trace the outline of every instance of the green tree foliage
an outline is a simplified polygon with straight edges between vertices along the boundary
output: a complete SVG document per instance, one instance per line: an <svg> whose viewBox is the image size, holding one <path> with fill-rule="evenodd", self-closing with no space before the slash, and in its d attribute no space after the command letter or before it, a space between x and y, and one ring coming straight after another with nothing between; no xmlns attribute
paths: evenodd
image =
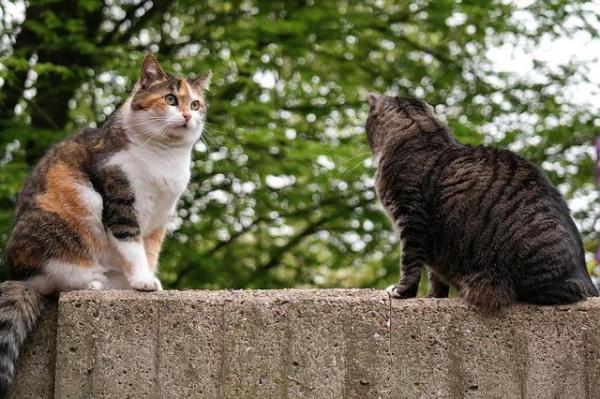
<svg viewBox="0 0 600 399"><path fill-rule="evenodd" d="M167 287L239 288L309 286L382 287L398 279L398 242L378 205L373 188L373 173L363 129L367 108L363 100L366 90L416 95L435 105L461 141L471 144L488 143L515 149L544 168L569 198L587 195L594 190L592 148L595 126L589 107L574 104L561 93L572 80L585 78L585 66L573 63L558 71L536 61L532 80L496 71L488 56L489 48L512 42L531 49L543 38L556 38L584 31L596 37L595 21L586 1L542 0L522 8L517 1L471 0L262 1L70 0L29 0L22 20L10 17L14 4L0 0L2 14L0 83L0 249L5 245L15 198L26 173L49 146L79 128L103 121L129 93L144 53L155 52L166 69L182 73L199 72L211 67L214 75L205 140L197 145L191 186L183 197L163 254L161 276ZM597 243L594 233L597 217L590 206L576 214L590 252Z"/></svg>

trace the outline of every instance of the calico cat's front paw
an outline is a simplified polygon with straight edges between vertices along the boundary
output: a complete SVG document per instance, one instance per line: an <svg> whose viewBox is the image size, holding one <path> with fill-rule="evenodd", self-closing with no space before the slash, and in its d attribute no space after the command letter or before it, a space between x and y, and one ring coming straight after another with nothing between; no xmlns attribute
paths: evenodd
<svg viewBox="0 0 600 399"><path fill-rule="evenodd" d="M386 288L386 292L388 293L391 298L397 298L402 299L413 298L417 296L418 285L415 287L407 286L402 285L398 284L396 285L392 285Z"/></svg>
<svg viewBox="0 0 600 399"><path fill-rule="evenodd" d="M131 287L136 290L141 291L162 291L162 286L158 278L154 276L148 276L146 277L139 278L131 280Z"/></svg>

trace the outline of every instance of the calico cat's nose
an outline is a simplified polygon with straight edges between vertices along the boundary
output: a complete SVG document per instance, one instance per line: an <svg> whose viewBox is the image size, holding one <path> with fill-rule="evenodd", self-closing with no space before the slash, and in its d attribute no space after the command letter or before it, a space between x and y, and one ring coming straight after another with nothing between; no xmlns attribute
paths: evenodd
<svg viewBox="0 0 600 399"><path fill-rule="evenodd" d="M186 123L191 119L191 114L185 113L182 114L182 115Z"/></svg>

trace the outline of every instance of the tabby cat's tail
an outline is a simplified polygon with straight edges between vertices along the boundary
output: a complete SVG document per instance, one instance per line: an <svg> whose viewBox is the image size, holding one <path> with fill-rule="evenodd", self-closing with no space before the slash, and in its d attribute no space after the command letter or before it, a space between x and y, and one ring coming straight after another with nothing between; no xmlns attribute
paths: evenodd
<svg viewBox="0 0 600 399"><path fill-rule="evenodd" d="M43 305L43 299L39 294L22 282L14 281L7 281L0 284L0 398L5 398L8 394L9 389L15 373L15 362L18 357L20 349L27 336L35 324L41 312Z"/></svg>

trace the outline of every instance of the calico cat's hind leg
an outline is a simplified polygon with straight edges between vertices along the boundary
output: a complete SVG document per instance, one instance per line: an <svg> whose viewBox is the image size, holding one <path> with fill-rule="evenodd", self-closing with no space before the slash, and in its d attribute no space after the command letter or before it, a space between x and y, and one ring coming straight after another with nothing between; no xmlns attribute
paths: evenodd
<svg viewBox="0 0 600 399"><path fill-rule="evenodd" d="M533 292L528 292L520 293L518 299L523 302L541 305L555 305L575 303L588 297L598 296L597 290L589 283L576 278L573 278L553 283L538 287Z"/></svg>
<svg viewBox="0 0 600 399"><path fill-rule="evenodd" d="M501 274L495 273L494 269L488 269L466 276L463 280L460 287L460 294L467 302L486 314L492 314L497 312L516 301L516 296L512 281L508 278Z"/></svg>
<svg viewBox="0 0 600 399"><path fill-rule="evenodd" d="M443 281L440 278L437 274L431 270L429 270L429 288L428 292L427 297L432 298L447 298L449 293L449 286Z"/></svg>
<svg viewBox="0 0 600 399"><path fill-rule="evenodd" d="M108 281L101 266L92 264L79 264L66 261L52 259L44 265L42 273L28 279L27 282L35 291L43 295L58 291L85 290L87 289L96 290L104 289Z"/></svg>

